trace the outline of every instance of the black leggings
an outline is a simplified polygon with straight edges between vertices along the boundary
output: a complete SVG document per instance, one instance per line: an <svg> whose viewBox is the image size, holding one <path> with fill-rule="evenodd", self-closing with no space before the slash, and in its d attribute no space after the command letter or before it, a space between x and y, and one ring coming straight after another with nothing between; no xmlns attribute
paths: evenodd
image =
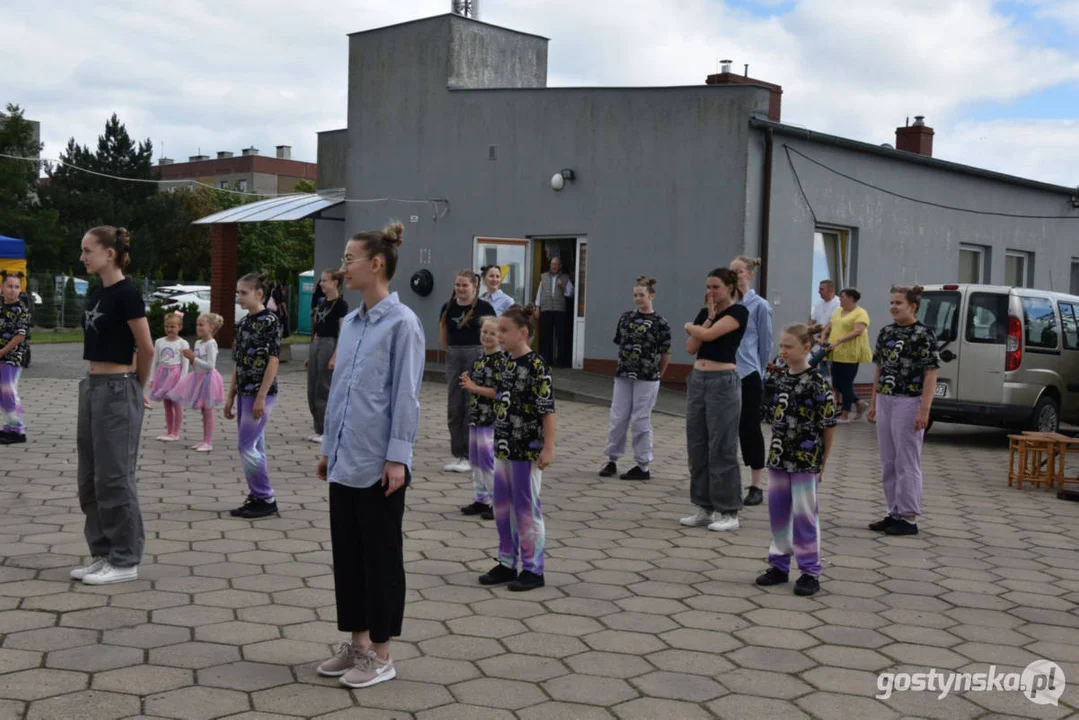
<svg viewBox="0 0 1079 720"><path fill-rule="evenodd" d="M403 562L403 543L402 524L408 476L406 469L406 485L387 497L381 483L365 489L357 489L330 482L330 526L338 629L343 632L369 632L372 643L383 643L401 634L405 606L406 584Z"/></svg>
<svg viewBox="0 0 1079 720"><path fill-rule="evenodd" d="M842 395L842 412L848 412L860 400L855 392L854 385L859 367L859 363L832 362L832 375L834 387Z"/></svg>
<svg viewBox="0 0 1079 720"><path fill-rule="evenodd" d="M739 437L743 462L753 470L763 469L765 465L765 453L764 438L761 426L761 405L763 389L761 376L755 371L741 380L741 405L739 431Z"/></svg>

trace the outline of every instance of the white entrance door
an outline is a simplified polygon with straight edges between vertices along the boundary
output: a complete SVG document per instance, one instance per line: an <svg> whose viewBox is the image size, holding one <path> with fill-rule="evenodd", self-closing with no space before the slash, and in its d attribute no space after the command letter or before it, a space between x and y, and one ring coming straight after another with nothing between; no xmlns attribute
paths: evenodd
<svg viewBox="0 0 1079 720"><path fill-rule="evenodd" d="M587 239L579 238L576 247L575 275L574 280L575 294L572 349L573 347L572 368L577 369L583 369L585 353L585 311L586 285Z"/></svg>

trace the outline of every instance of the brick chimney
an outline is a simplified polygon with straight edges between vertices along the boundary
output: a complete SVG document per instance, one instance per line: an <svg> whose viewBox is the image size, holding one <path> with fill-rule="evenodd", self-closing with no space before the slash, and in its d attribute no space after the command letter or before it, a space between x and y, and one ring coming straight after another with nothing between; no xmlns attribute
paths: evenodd
<svg viewBox="0 0 1079 720"><path fill-rule="evenodd" d="M915 116L914 124L896 128L896 149L925 156L932 157L934 129L925 125L924 116Z"/></svg>
<svg viewBox="0 0 1079 720"><path fill-rule="evenodd" d="M748 77L748 65L745 66L745 72L742 76L731 72L731 60L723 60L720 73L709 75L706 79L706 85L744 85L748 84L764 86L769 89L771 94L767 116L770 121L781 122L781 105L782 87L776 84Z"/></svg>

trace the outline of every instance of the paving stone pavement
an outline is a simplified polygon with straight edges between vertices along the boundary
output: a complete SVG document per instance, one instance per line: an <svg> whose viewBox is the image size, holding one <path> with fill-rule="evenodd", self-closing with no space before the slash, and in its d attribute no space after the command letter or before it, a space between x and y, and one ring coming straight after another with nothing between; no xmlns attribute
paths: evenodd
<svg viewBox="0 0 1079 720"><path fill-rule="evenodd" d="M521 595L479 587L475 576L490 567L497 540L492 523L463 517L457 507L470 501L470 478L440 473L448 445L441 385L423 387L423 419L405 520L408 605L403 637L393 646L399 679L366 690L348 691L313 670L343 636L336 631L325 486L312 476L316 447L301 439L310 433L300 362L284 365L281 398L270 421L267 445L282 518L236 520L224 513L244 497L233 426L220 419L215 453L206 455L151 440L164 428L160 409L148 415L140 457L140 490L148 540L139 582L94 588L69 581L67 572L84 558L82 519L75 492L75 394L77 353L39 346L21 384L32 442L0 449L0 719L135 719L466 719L921 718L1073 717L1079 701L1079 506L1038 490L1017 491L1006 486L1007 451L998 432L937 426L925 448L925 531L917 537L884 538L864 527L882 513L875 438L867 424L840 428L834 460L821 486L824 572L821 595L795 598L789 586L764 590L751 583L764 566L769 541L766 507L747 508L736 534L681 528L677 519L689 511L682 419L657 415L654 480L635 484L596 477L608 415L601 406L559 402L557 460L544 475L543 503L548 535L547 588ZM1017 692L896 693L886 700L875 699L880 671L1017 671L1039 657L1057 662L1071 681L1059 705L1034 705ZM187 446L200 439L194 414L184 423Z"/></svg>

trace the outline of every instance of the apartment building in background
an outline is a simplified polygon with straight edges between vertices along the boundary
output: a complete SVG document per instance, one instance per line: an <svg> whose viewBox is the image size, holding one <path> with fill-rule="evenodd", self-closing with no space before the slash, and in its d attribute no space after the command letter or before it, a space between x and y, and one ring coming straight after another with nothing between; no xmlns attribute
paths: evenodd
<svg viewBox="0 0 1079 720"><path fill-rule="evenodd" d="M190 156L187 162L177 162L164 156L158 160L156 168L162 180L194 180L219 188L235 189L270 196L295 192L298 183L302 181L316 182L317 164L291 159L291 145L278 145L274 157L260 155L257 147L244 148L239 156L229 151L218 151L215 158L204 155Z"/></svg>

